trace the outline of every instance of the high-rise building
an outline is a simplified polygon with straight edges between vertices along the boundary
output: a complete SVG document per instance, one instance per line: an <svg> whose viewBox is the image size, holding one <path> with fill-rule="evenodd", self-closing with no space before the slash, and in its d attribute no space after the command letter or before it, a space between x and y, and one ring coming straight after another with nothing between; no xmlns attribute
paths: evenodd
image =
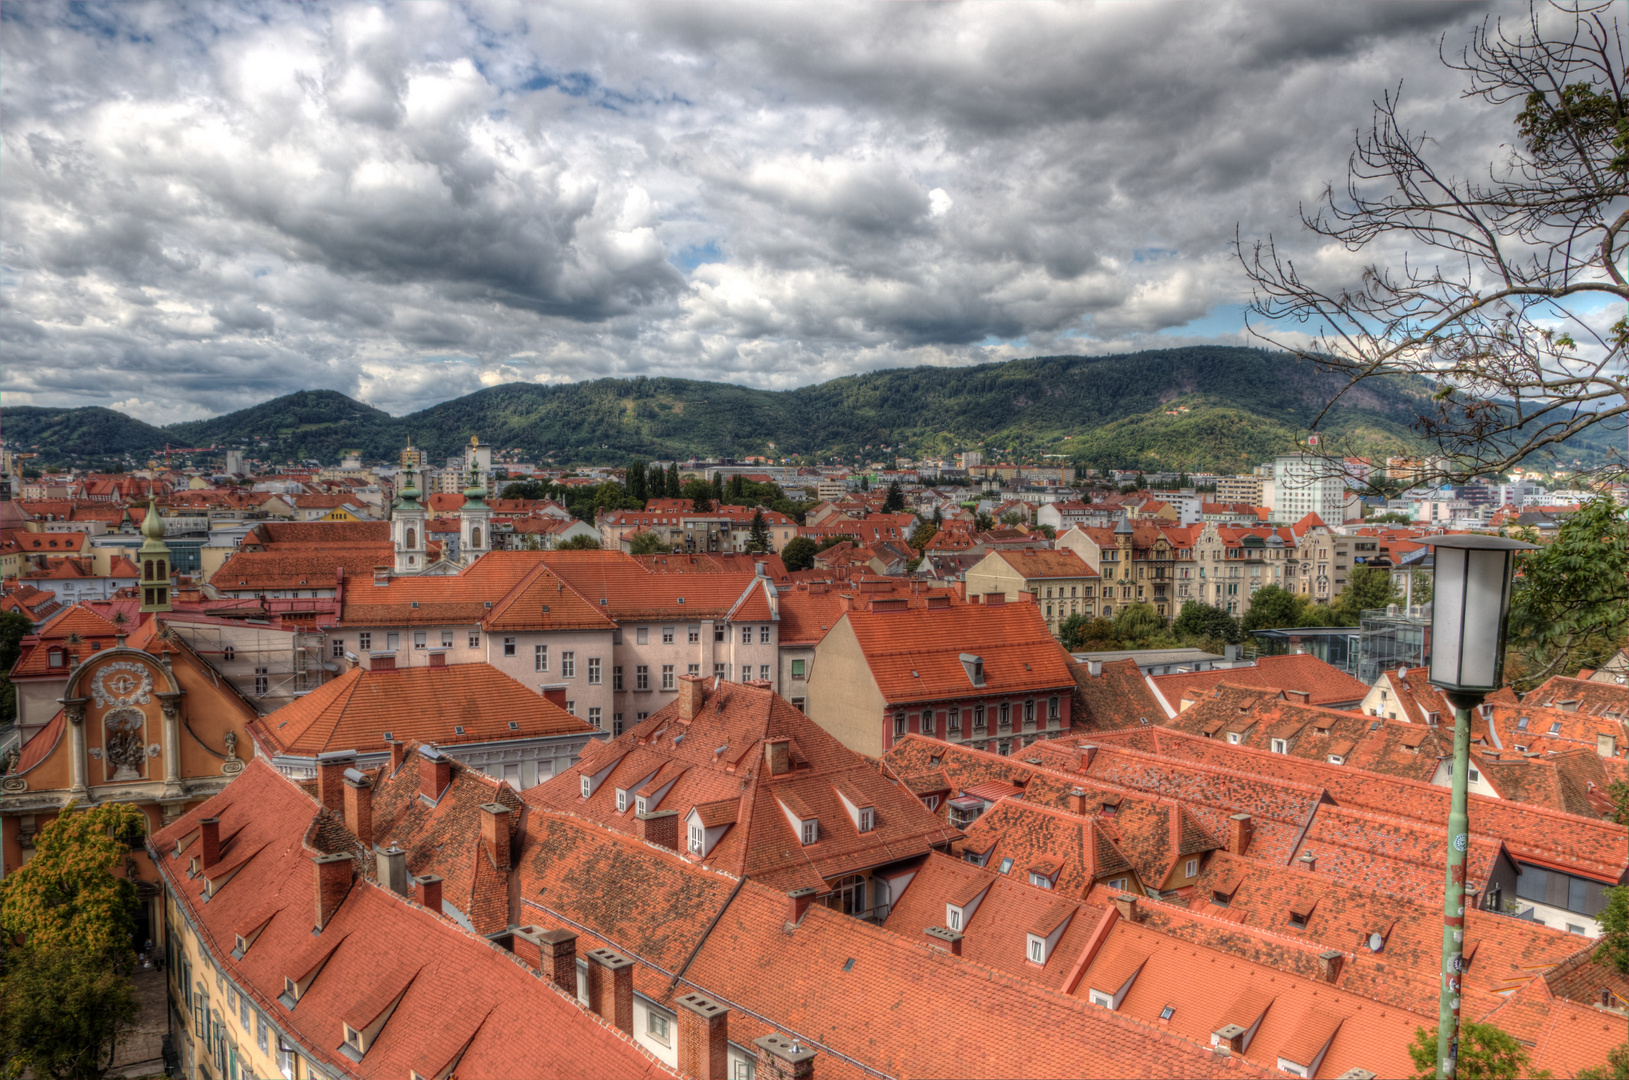
<svg viewBox="0 0 1629 1080"><path fill-rule="evenodd" d="M1292 454L1275 458L1272 467L1272 513L1274 522L1293 525L1311 512L1327 524L1338 525L1344 521L1346 478L1339 462L1308 454Z"/></svg>

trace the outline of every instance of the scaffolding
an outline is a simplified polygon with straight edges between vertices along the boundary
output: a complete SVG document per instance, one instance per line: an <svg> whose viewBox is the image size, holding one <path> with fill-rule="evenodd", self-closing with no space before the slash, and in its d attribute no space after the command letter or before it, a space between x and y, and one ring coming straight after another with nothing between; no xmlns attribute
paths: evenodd
<svg viewBox="0 0 1629 1080"><path fill-rule="evenodd" d="M263 711L270 711L321 685L338 667L326 660L327 634L297 627L279 628L263 620L237 620L202 623L166 616L166 624L244 697L256 702Z"/></svg>

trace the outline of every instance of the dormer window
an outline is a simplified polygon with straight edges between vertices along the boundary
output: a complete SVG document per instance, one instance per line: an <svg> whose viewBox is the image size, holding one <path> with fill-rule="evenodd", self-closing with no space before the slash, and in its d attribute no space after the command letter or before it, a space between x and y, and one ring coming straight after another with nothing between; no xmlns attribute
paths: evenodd
<svg viewBox="0 0 1629 1080"><path fill-rule="evenodd" d="M627 799L628 793L626 789L618 789L616 793L616 808L619 813L627 811Z"/></svg>
<svg viewBox="0 0 1629 1080"><path fill-rule="evenodd" d="M1517 731L1527 731L1530 721L1530 717L1524 716L1519 718L1516 727Z"/></svg>
<svg viewBox="0 0 1629 1080"><path fill-rule="evenodd" d="M705 829L700 823L693 823L689 826L688 835L688 849L691 853L699 855L703 854L705 849Z"/></svg>
<svg viewBox="0 0 1629 1080"><path fill-rule="evenodd" d="M48 666L52 668L60 668L65 666L65 655L63 650L56 648L49 650L48 659Z"/></svg>
<svg viewBox="0 0 1629 1080"><path fill-rule="evenodd" d="M806 846L816 843L819 837L819 831L818 818L801 821L801 843Z"/></svg>
<svg viewBox="0 0 1629 1080"><path fill-rule="evenodd" d="M646 797L642 796L636 796L636 808L638 813L648 813L648 801ZM805 840L805 843L810 842Z"/></svg>
<svg viewBox="0 0 1629 1080"><path fill-rule="evenodd" d="M343 1024L345 1043L360 1052L362 1042L361 1033L356 1030L347 1024Z"/></svg>
<svg viewBox="0 0 1629 1080"><path fill-rule="evenodd" d="M985 683L984 663L981 656L963 652L959 657L969 682L975 687L983 687Z"/></svg>
<svg viewBox="0 0 1629 1080"><path fill-rule="evenodd" d="M1287 754L1287 739L1271 739L1271 751L1276 754Z"/></svg>
<svg viewBox="0 0 1629 1080"><path fill-rule="evenodd" d="M947 928L952 931L961 932L963 923L963 911L961 907L954 905L947 905L946 914Z"/></svg>
<svg viewBox="0 0 1629 1080"><path fill-rule="evenodd" d="M299 996L299 988L296 983L292 978L285 976L285 995L291 999L297 1001Z"/></svg>
<svg viewBox="0 0 1629 1080"><path fill-rule="evenodd" d="M1052 882L1050 878L1044 874L1032 869L1029 873L1029 883L1033 886L1044 889L1048 889L1052 888Z"/></svg>
<svg viewBox="0 0 1629 1080"><path fill-rule="evenodd" d="M863 833L872 831L874 824L874 809L869 807L860 809L859 818L858 831Z"/></svg>
<svg viewBox="0 0 1629 1080"><path fill-rule="evenodd" d="M593 790L593 785L592 778L587 775L580 776L580 785L581 797L585 799L591 797ZM619 792L619 804L624 804L623 793ZM625 809L625 805L619 805L619 810Z"/></svg>
<svg viewBox="0 0 1629 1080"><path fill-rule="evenodd" d="M1227 737L1229 744L1237 744L1240 742L1241 734L1237 732L1229 732Z"/></svg>

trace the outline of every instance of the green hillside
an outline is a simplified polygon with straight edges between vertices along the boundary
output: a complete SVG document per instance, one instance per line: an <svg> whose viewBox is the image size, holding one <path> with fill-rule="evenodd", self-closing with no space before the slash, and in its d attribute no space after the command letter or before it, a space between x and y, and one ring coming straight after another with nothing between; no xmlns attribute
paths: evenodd
<svg viewBox="0 0 1629 1080"><path fill-rule="evenodd" d="M1098 357L1041 357L963 368L924 367L873 372L788 391L767 391L705 381L643 377L551 386L519 383L493 387L398 418L331 391L304 391L222 417L153 428L108 410L5 409L6 439L66 455L140 453L169 443L190 446L241 446L260 459L333 461L346 449L372 460L392 459L409 438L436 460L455 454L474 433L498 448L519 448L537 462L618 464L629 458L766 455L882 459L898 454L922 457L982 446L988 459L1051 453L1085 466L1233 470L1249 467L1294 446L1343 382L1283 354L1243 348L1201 347ZM1430 402L1427 383L1377 379L1344 398L1320 426L1377 453L1411 450L1416 409ZM1581 440L1571 452L1592 455L1608 436Z"/></svg>

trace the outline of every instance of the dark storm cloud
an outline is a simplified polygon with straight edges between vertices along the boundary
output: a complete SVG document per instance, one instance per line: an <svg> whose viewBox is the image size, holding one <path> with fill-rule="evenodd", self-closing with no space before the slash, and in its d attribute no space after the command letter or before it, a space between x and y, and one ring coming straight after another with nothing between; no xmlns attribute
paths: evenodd
<svg viewBox="0 0 1629 1080"><path fill-rule="evenodd" d="M499 382L656 373L789 386L888 364L970 362L1040 351L1097 351L1145 344L1242 296L1243 280L1227 251L1235 229L1294 236L1296 206L1342 175L1352 131L1367 120L1369 101L1407 76L1411 115L1467 163L1488 162L1507 121L1463 101L1436 59L1438 37L1457 43L1481 9L1423 4L550 5L66 6L40 3L0 7L0 238L4 390L10 403L111 404L159 421L218 412L301 387L332 387L398 412ZM1308 270L1337 277L1353 269L1345 254L1307 247Z"/></svg>

